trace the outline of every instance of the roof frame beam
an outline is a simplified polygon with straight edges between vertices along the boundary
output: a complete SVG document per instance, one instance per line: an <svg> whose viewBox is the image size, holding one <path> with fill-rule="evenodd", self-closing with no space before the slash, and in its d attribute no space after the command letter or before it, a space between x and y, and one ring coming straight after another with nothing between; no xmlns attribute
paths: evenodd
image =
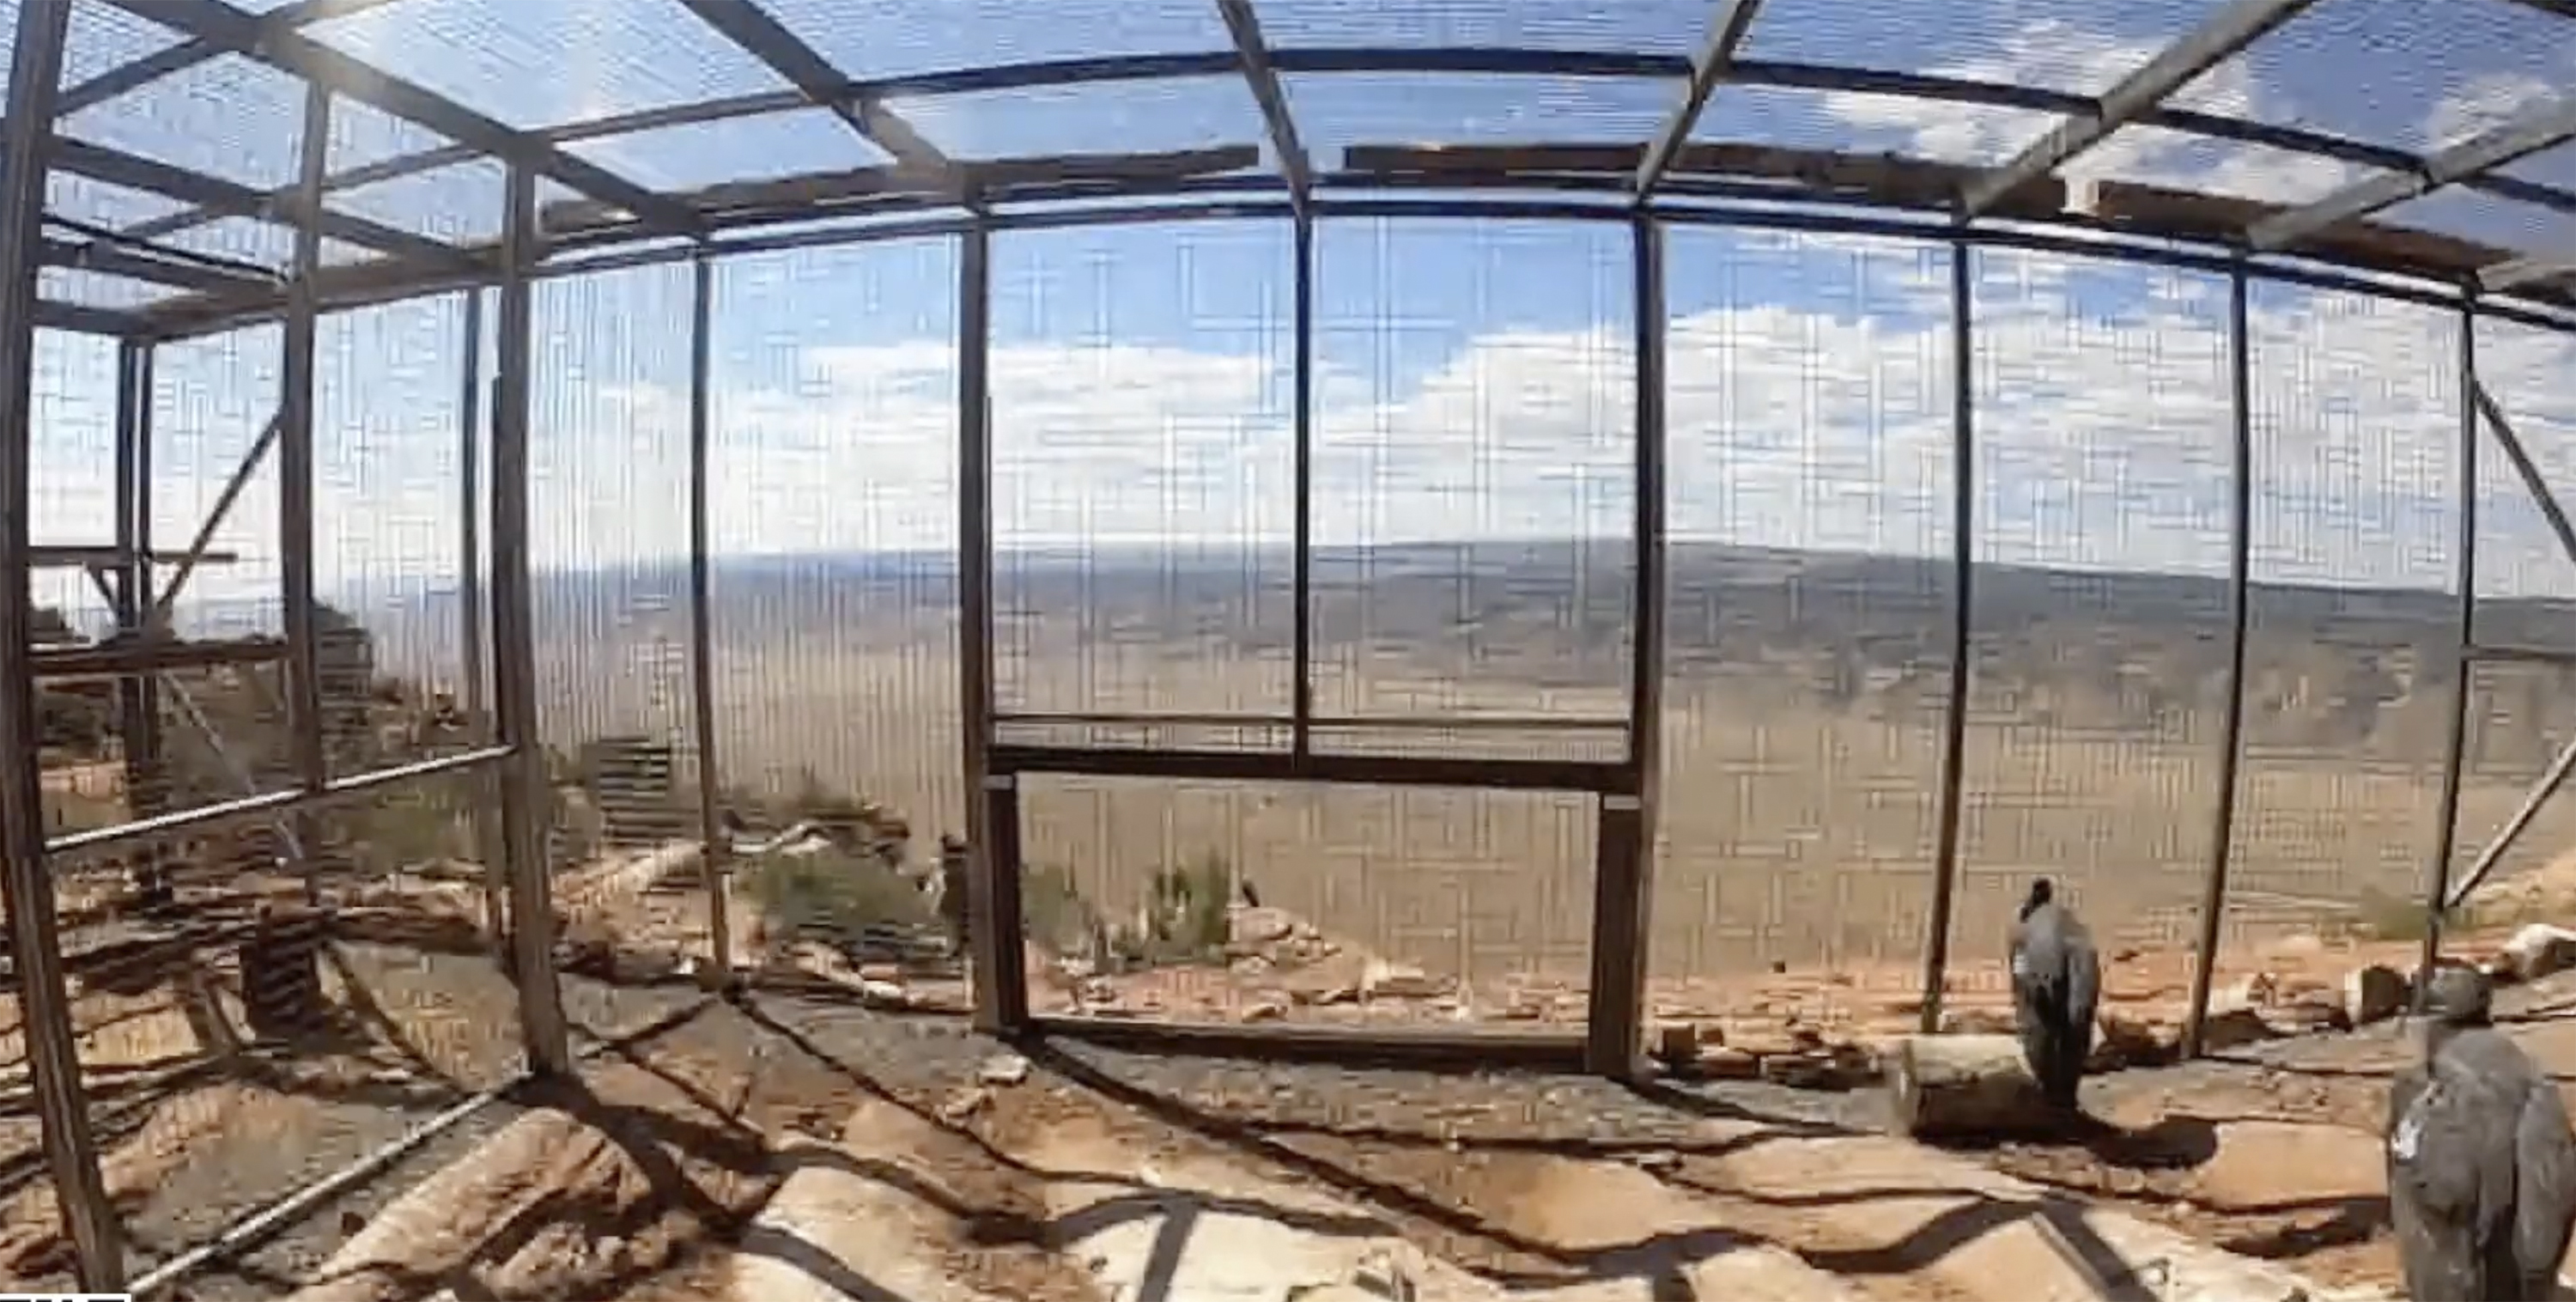
<svg viewBox="0 0 2576 1302"><path fill-rule="evenodd" d="M1691 135L1718 85L1732 73L1737 51L1758 14L1761 0L1720 0L1703 46L1693 59L1681 98L1647 149L1635 174L1634 191L1640 206L1649 201Z"/></svg>
<svg viewBox="0 0 2576 1302"><path fill-rule="evenodd" d="M229 53L223 46L202 38L193 38L107 70L65 90L57 97L56 115L58 119L110 101ZM358 14L396 0L296 0L288 5L259 16L257 20L264 28L290 31Z"/></svg>
<svg viewBox="0 0 2576 1302"><path fill-rule="evenodd" d="M2347 185L2312 202L2257 223L2248 230L2247 243L2258 252L2279 251L2324 230L2483 174L2576 137L2576 99L2561 98L2516 115L2512 120L2428 155L2416 168L2384 174Z"/></svg>
<svg viewBox="0 0 2576 1302"><path fill-rule="evenodd" d="M1251 0L1216 0L1218 11L1227 28L1247 86L1260 111L1288 191L1291 205L1299 220L1308 218L1314 173L1311 157L1303 144L1278 71Z"/></svg>
<svg viewBox="0 0 2576 1302"><path fill-rule="evenodd" d="M42 265L66 270L85 271L192 291L213 293L266 289L275 283L273 277L262 278L185 261L159 258L102 242L71 241L47 237L41 244Z"/></svg>
<svg viewBox="0 0 2576 1302"><path fill-rule="evenodd" d="M1367 72L1465 72L1491 75L1688 76L1688 57L1639 53L1514 51L1479 48L1428 47L1409 50L1271 49L1271 65L1283 75ZM1229 52L1046 61L849 82L845 98L970 93L1183 77L1238 76L1238 60ZM2090 112L2091 100L2059 91L1919 74L1738 58L1723 83L1811 90L1847 90L2065 114ZM2135 123L2374 168L2406 171L2421 161L2404 151L2336 136L2162 105L2139 114ZM794 90L782 89L550 126L529 133L553 144L788 111L810 103ZM480 152L453 144L335 172L325 184L331 192L406 177L482 158ZM2458 182L2479 192L2576 214L2576 195L2500 173L2483 173ZM126 226L129 235L156 239L219 216L198 210ZM292 186L273 193L291 197Z"/></svg>
<svg viewBox="0 0 2576 1302"><path fill-rule="evenodd" d="M195 204L218 215L293 222L305 219L306 209L297 196L280 198L253 187L57 134L49 150L53 167L119 187L156 194L178 202ZM326 236L390 255L465 261L471 256L455 246L325 207L311 217Z"/></svg>
<svg viewBox="0 0 2576 1302"><path fill-rule="evenodd" d="M258 18L217 0L102 0L140 16L314 83L509 162L520 164L576 190L635 213L640 220L667 233L696 237L704 235L704 225L687 206L409 81L290 30L265 28Z"/></svg>
<svg viewBox="0 0 2576 1302"><path fill-rule="evenodd" d="M919 173L938 189L965 197L965 181L953 161L901 116L873 97L850 94L850 79L782 23L749 0L677 0L699 20L790 83L808 102L831 112L867 142L890 156L899 168Z"/></svg>
<svg viewBox="0 0 2576 1302"><path fill-rule="evenodd" d="M2511 259L2480 270L2477 276L2478 287L2482 292L2495 293L2523 288L2576 275L2576 251L2561 251Z"/></svg>
<svg viewBox="0 0 2576 1302"><path fill-rule="evenodd" d="M1956 215L1961 221L1972 220L1990 210L2019 188L2049 174L2162 104L2169 95L2311 7L2318 0L2234 0L2196 29L2172 42L2144 64L2130 72L2100 97L2092 111L2063 120L2012 158L1963 187Z"/></svg>

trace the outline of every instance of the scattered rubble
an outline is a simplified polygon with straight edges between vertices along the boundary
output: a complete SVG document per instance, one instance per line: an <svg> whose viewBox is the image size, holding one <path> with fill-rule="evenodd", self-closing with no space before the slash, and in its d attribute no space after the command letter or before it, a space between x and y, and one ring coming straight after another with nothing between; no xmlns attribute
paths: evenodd
<svg viewBox="0 0 2576 1302"><path fill-rule="evenodd" d="M2576 931L2544 923L2529 923L2517 929L2485 966L2489 974L2504 984L2534 981L2576 966Z"/></svg>

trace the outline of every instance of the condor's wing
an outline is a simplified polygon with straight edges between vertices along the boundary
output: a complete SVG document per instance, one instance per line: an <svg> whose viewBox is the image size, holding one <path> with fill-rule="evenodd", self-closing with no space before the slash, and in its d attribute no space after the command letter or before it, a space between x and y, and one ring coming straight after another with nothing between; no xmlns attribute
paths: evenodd
<svg viewBox="0 0 2576 1302"><path fill-rule="evenodd" d="M2529 1284L2545 1287L2553 1283L2576 1226L2576 1133L2572 1133L2564 1102L2554 1083L2536 1072L2518 1115L2514 1139L2515 1161L2514 1256L2525 1272L2528 1296L2545 1296L2528 1290Z"/></svg>

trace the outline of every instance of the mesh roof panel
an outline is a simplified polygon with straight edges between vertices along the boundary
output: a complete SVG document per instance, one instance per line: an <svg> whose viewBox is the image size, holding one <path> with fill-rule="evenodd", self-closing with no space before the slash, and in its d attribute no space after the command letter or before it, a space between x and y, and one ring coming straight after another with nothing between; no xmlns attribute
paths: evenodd
<svg viewBox="0 0 2576 1302"><path fill-rule="evenodd" d="M891 158L828 110L813 108L688 125L568 142L566 151L660 190L691 190L728 182L767 180L794 175L843 171L885 165Z"/></svg>
<svg viewBox="0 0 2576 1302"><path fill-rule="evenodd" d="M1127 82L895 99L888 104L951 157L976 160L1067 154L1150 153L1256 143L1263 139L1263 125L1256 106L1239 78L1199 78Z"/></svg>
<svg viewBox="0 0 2576 1302"><path fill-rule="evenodd" d="M428 266L436 247L497 238L505 145L539 171L540 202L610 238L671 241L703 226L793 222L896 192L916 209L987 184L1003 202L1096 201L1107 184L1158 194L1237 160L1174 156L1218 146L1257 148L1256 169L1220 179L1231 195L1283 193L1300 174L1332 187L1381 188L1374 167L1420 190L1625 190L1680 106L1694 61L1710 63L1713 90L1680 139L1728 148L1652 154L1677 203L1712 192L1683 180L1813 181L1831 172L1835 196L1921 209L2050 202L2029 183L2063 178L2077 215L2148 234L2243 235L2265 211L2203 208L2183 222L2140 187L2295 207L2418 168L2427 153L2538 115L2576 81L2576 5L2567 0L2283 0L2271 9L2223 0L1976 0L1972 3L1660 0L1573 7L1536 0L398 0L290 7L278 0L78 0L67 49L62 134L79 145L49 189L57 217L110 224L176 248L291 196L308 75L336 77L330 158L333 260L392 255ZM2519 256L2576 252L2576 109L2564 129L2533 135L2475 184L2411 199L2396 191L2268 228L2292 254L2328 235L2347 265L2457 277ZM2171 71L2097 142L2035 157L2056 128L2152 70ZM710 217L686 206L711 187L782 182ZM2375 229L2447 236L2394 254L2348 252ZM1274 75L1284 123L1262 99Z"/></svg>
<svg viewBox="0 0 2576 1302"><path fill-rule="evenodd" d="M1678 91L1666 81L1639 78L1334 73L1283 76L1289 104L1309 148L1345 149L1358 144L1581 142L1634 140L1654 131L1670 111Z"/></svg>
<svg viewBox="0 0 2576 1302"><path fill-rule="evenodd" d="M1203 0L947 0L932 9L917 0L763 0L762 6L848 77L861 80L909 76L986 65L1229 49L1227 31L1214 5Z"/></svg>
<svg viewBox="0 0 2576 1302"><path fill-rule="evenodd" d="M1700 47L1711 7L1705 0L1630 0L1614 5L1545 5L1516 0L1459 0L1432 6L1373 3L1369 0L1262 0L1258 7L1265 36L1275 45L1332 48L1377 47L1502 47L1547 50L1619 50L1687 56Z"/></svg>
<svg viewBox="0 0 2576 1302"><path fill-rule="evenodd" d="M1893 71L1924 72L2097 96L2220 7L2214 0L2151 0L2112 7L2087 0L2021 0L2005 5L1928 5L1915 0L1769 0L1751 26L1741 57Z"/></svg>
<svg viewBox="0 0 2576 1302"><path fill-rule="evenodd" d="M431 4L393 3L314 26L310 34L328 46L379 65L402 68L412 80L513 126L536 127L784 87L781 77L667 0L605 0L599 3L527 3L523 0L439 0Z"/></svg>

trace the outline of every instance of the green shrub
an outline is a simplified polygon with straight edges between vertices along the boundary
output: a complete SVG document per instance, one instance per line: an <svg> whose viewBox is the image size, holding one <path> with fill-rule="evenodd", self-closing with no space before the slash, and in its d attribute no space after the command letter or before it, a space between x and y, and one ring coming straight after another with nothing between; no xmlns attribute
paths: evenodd
<svg viewBox="0 0 2576 1302"><path fill-rule="evenodd" d="M772 934L854 937L870 926L928 927L935 921L928 901L913 883L875 857L828 851L810 854L769 856L757 862L745 877L746 889L768 917Z"/></svg>
<svg viewBox="0 0 2576 1302"><path fill-rule="evenodd" d="M1079 953L1091 947L1102 922L1095 907L1081 894L1070 871L1053 865L1035 865L1025 868L1022 879L1022 916L1024 937L1058 954Z"/></svg>

